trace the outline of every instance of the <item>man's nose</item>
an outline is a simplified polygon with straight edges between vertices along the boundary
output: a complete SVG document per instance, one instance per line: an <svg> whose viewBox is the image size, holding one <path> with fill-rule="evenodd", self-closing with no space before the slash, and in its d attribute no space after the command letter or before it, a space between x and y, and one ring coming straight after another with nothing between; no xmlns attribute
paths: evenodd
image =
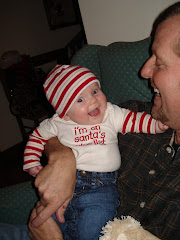
<svg viewBox="0 0 180 240"><path fill-rule="evenodd" d="M147 62L146 62L141 70L141 76L146 79L151 79L153 74L153 60L151 57L148 61L147 59Z"/></svg>

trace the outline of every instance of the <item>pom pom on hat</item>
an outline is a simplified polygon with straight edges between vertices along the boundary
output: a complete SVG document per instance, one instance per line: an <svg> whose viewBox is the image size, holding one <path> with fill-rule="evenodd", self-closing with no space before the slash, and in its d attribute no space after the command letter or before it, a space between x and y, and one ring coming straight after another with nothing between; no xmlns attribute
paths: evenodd
<svg viewBox="0 0 180 240"><path fill-rule="evenodd" d="M93 83L97 82L100 87L100 83L99 81L93 73L88 69L84 67L79 66L67 65L56 65L49 74L45 80L45 81L43 85L46 96L48 100L54 108L54 109L59 116L61 118L65 116L68 111L77 99L83 90L84 91L87 87Z"/></svg>

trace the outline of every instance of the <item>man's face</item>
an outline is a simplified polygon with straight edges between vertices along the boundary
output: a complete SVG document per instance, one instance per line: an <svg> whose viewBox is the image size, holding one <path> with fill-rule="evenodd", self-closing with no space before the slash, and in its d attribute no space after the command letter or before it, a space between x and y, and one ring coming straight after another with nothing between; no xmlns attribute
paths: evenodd
<svg viewBox="0 0 180 240"><path fill-rule="evenodd" d="M80 95L77 100L70 109L64 118L66 120L71 120L79 124L84 125L92 125L101 123L104 117L105 112L107 107L107 103L105 95L103 93L99 87L98 83L93 83L85 89Z"/></svg>
<svg viewBox="0 0 180 240"><path fill-rule="evenodd" d="M152 116L166 124L170 127L176 130L180 130L180 55L177 54L174 49L175 44L180 37L180 15L167 20L159 25L157 29L154 41L152 48L152 55L150 59L146 62L141 71L142 77L151 79L151 84L155 91L154 105L152 109Z"/></svg>

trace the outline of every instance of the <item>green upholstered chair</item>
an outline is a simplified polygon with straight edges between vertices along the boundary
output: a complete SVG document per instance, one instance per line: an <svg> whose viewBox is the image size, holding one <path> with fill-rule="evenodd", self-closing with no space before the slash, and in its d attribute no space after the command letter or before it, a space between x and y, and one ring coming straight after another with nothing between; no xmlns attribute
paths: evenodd
<svg viewBox="0 0 180 240"><path fill-rule="evenodd" d="M33 185L34 184L29 181L24 183L14 185L9 187L1 188L0 191L0 222L16 224L24 224L28 222L29 215L31 211L38 199L35 189Z"/></svg>
<svg viewBox="0 0 180 240"><path fill-rule="evenodd" d="M77 52L74 56L71 63L75 65L83 66L89 68L97 77L101 81L102 89L106 96L108 101L110 101L115 104L119 104L120 102L124 102L130 100L151 101L152 97L151 90L149 86L149 81L144 79L140 75L140 71L143 65L150 56L150 51L151 39L150 37L143 40L134 42L116 42L109 45L107 47L98 45L87 45Z"/></svg>

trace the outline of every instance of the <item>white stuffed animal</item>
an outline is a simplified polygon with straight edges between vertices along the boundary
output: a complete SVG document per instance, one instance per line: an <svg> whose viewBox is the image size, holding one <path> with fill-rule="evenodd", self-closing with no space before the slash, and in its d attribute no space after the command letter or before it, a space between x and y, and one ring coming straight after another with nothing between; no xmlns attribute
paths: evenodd
<svg viewBox="0 0 180 240"><path fill-rule="evenodd" d="M130 216L126 216L128 217L122 217L122 219L117 219L116 217L113 221L109 221L102 229L102 232L100 232L104 235L100 237L99 240L161 240L155 236L148 231L143 229L143 228L140 223Z"/></svg>

